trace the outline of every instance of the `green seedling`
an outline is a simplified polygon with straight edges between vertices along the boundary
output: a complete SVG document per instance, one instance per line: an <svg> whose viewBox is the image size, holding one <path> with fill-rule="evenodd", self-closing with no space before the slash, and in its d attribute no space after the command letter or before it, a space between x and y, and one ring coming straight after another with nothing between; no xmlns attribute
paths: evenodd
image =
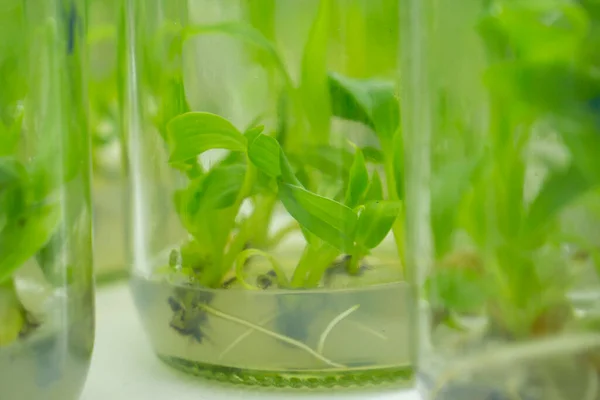
<svg viewBox="0 0 600 400"><path fill-rule="evenodd" d="M600 10L592 2L544 1L528 3L521 1L495 1L477 27L485 44L487 68L483 75L489 99L489 122L485 148L477 147L478 136L464 125L456 129L457 121L446 119L444 103L440 103L439 126L448 136L450 162L444 155L435 155L432 188L432 224L437 264L425 288L435 310L446 309L452 314L472 314L486 310L496 333L520 338L561 332L574 317L572 312L554 312L564 308L576 274L568 261L561 261L560 244L568 243L585 250L592 260L599 243L591 244L579 233L565 241L563 215L580 199L600 188L600 165L597 161L600 145L597 103L600 98L600 81L594 71L597 60L588 49L598 44L597 30L600 19ZM554 159L535 161L528 150L540 141L539 127L551 125L557 137L545 136L541 140L557 142L569 152L568 162L560 164ZM527 175L528 168L536 161L547 172L534 183ZM458 252L454 249L458 233L467 234L469 247L477 250ZM553 14L552 24L544 18Z"/></svg>
<svg viewBox="0 0 600 400"><path fill-rule="evenodd" d="M0 14L0 32L6 39L0 46L1 93L0 98L0 332L0 346L7 345L30 332L36 324L20 301L13 280L15 272L29 262L41 268L48 280L52 280L52 256L56 242L75 240L82 237L75 227L65 227L60 224L73 215L60 206L60 201L72 196L64 186L65 182L85 185L85 153L86 145L83 127L85 113L72 113L68 119L67 114L78 100L75 96L67 101L62 95L66 89L78 93L78 87L66 87L62 79L64 73L75 74L74 63L79 62L79 46L68 47L67 35L59 30L54 20L26 30L24 6L20 1L8 1ZM60 65L67 65L70 71L61 71ZM80 207L74 202L69 205L74 210ZM31 54L37 55L35 61L29 58Z"/></svg>
<svg viewBox="0 0 600 400"><path fill-rule="evenodd" d="M169 150L169 165L186 176L186 186L174 192L174 204L181 223L189 234L189 240L171 253L169 272L184 277L191 286L215 288L240 287L247 290L326 288L336 273L357 277L370 268L366 259L392 231L402 266L404 253L403 238L404 198L399 105L395 82L379 79L352 78L327 69L334 1L321 1L300 58L299 76L296 81L279 49L268 15L252 14L251 24L232 22L204 25L170 24L158 34L149 53L169 54L166 61L152 63L145 80L155 95L158 106L154 121ZM247 126L241 127L214 113L190 111L181 77L182 49L188 42L205 35L223 35L241 42L268 72L270 85L277 90L278 108L264 113L276 113L276 126L262 126L260 117ZM191 298L178 292L169 299L174 315L171 326L184 335L203 339L202 325L208 311L199 307L210 303L212 298ZM281 300L278 315L273 317L287 337L304 341L310 321L301 322L298 310L313 309L314 305L298 302L293 296ZM351 121L370 131L377 146L359 146L331 128L333 119ZM287 234L299 230L306 242L300 256L292 263L278 259L274 251ZM293 220L274 234L269 231L277 207L282 207ZM207 167L200 162L206 151L225 150L227 155ZM267 265L270 270L255 277L252 265ZM250 213L241 213L242 205L250 203ZM291 322L290 315L299 316Z"/></svg>

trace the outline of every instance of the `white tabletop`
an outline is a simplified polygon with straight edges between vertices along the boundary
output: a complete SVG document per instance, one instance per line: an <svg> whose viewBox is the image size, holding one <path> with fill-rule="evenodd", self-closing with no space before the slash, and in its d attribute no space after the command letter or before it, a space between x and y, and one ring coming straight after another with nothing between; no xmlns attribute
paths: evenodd
<svg viewBox="0 0 600 400"><path fill-rule="evenodd" d="M395 400L419 400L419 396L412 391L403 391L388 389L351 392L331 390L325 393L268 391L244 386L227 386L192 377L176 371L160 362L154 355L137 316L127 283L120 283L100 288L97 294L97 321L96 346L88 379L81 400L189 400L276 399L284 400L302 398L310 400L338 399Z"/></svg>

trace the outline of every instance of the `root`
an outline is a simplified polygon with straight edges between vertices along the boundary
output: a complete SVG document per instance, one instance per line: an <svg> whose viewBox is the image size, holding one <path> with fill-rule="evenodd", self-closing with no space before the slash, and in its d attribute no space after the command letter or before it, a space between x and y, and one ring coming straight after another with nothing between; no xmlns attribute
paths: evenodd
<svg viewBox="0 0 600 400"><path fill-rule="evenodd" d="M264 328L260 326L239 318L224 313L206 305L203 304L198 306L202 308L207 312L213 315L250 328L269 336L289 344L303 350L324 363L336 368L347 368L342 364L336 363L326 358L303 343Z"/></svg>
<svg viewBox="0 0 600 400"><path fill-rule="evenodd" d="M221 352L218 358L220 360L227 354L236 346L253 333L256 329L250 328L233 341L230 345ZM278 316L276 315L266 318L259 322L258 326L262 326L269 323L275 319Z"/></svg>
<svg viewBox="0 0 600 400"><path fill-rule="evenodd" d="M322 354L326 339L334 327L345 318L352 313L358 309L360 305L358 304L348 309L337 316L331 321L321 335L317 348L317 353Z"/></svg>
<svg viewBox="0 0 600 400"><path fill-rule="evenodd" d="M373 329L368 326L355 321L351 321L351 323L357 327L357 328L362 330L373 335L382 340L387 341L388 337L381 333Z"/></svg>

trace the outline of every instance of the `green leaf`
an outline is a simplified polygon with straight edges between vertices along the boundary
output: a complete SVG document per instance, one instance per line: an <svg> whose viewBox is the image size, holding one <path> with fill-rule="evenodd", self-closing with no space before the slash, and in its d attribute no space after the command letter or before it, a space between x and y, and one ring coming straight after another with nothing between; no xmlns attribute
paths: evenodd
<svg viewBox="0 0 600 400"><path fill-rule="evenodd" d="M302 187L302 185L296 176L288 160L276 139L265 135L259 135L249 144L248 155L251 161L257 168L261 172L272 178L278 178L284 182Z"/></svg>
<svg viewBox="0 0 600 400"><path fill-rule="evenodd" d="M371 178L368 190L365 196L365 202L377 200L383 200L383 185L381 177L378 171L375 170Z"/></svg>
<svg viewBox="0 0 600 400"><path fill-rule="evenodd" d="M191 111L185 93L184 81L181 74L177 74L168 78L167 78L162 89L160 97L161 106L159 112L159 131L165 140L168 135L169 125L170 121L180 115L187 113Z"/></svg>
<svg viewBox="0 0 600 400"><path fill-rule="evenodd" d="M362 148L362 151L365 158L365 161L370 162L376 164L380 164L384 162L384 156L382 151L378 149L373 147L368 146Z"/></svg>
<svg viewBox="0 0 600 400"><path fill-rule="evenodd" d="M280 162L280 157L281 149L276 139L272 137L260 134L259 134L249 143L248 150L248 155L253 164L261 171L272 177L279 177L282 173Z"/></svg>
<svg viewBox="0 0 600 400"><path fill-rule="evenodd" d="M5 126L0 120L0 156L8 156L14 154L17 149L20 137L23 117L22 113L14 120L11 126Z"/></svg>
<svg viewBox="0 0 600 400"><path fill-rule="evenodd" d="M525 233L528 234L538 231L548 224L554 221L560 211L566 206L592 187L590 183L577 168L572 166L566 170L555 173L546 180L540 192L530 206L524 224Z"/></svg>
<svg viewBox="0 0 600 400"><path fill-rule="evenodd" d="M456 312L462 313L475 312L481 309L485 304L489 296L489 292L485 281L479 273L468 268L450 267L437 269L429 278L425 284L425 292L429 299L430 303L436 307L444 307Z"/></svg>
<svg viewBox="0 0 600 400"><path fill-rule="evenodd" d="M339 250L344 252L348 252L353 248L355 229L356 231L357 216L350 208L342 204L308 191L300 187L282 182L279 185L279 197L286 209L294 219L296 219L303 228Z"/></svg>
<svg viewBox="0 0 600 400"><path fill-rule="evenodd" d="M580 4L561 1L530 2L509 2L505 1L494 13L483 19L479 25L479 29L490 48L494 49L499 57L511 53L519 54L519 58L532 62L550 62L558 60L572 59L575 50L582 45L590 31L590 18L586 12Z"/></svg>
<svg viewBox="0 0 600 400"><path fill-rule="evenodd" d="M258 125L250 128L245 131L243 135L246 137L248 143L250 143L260 135L264 130L264 126L262 125Z"/></svg>
<svg viewBox="0 0 600 400"><path fill-rule="evenodd" d="M218 24L189 26L183 30L184 40L199 34L225 34L238 39L244 42L257 47L265 51L267 55L271 58L287 82L291 84L291 79L279 54L272 42L267 39L261 32L250 25L246 23L238 22L226 22Z"/></svg>
<svg viewBox="0 0 600 400"><path fill-rule="evenodd" d="M9 187L26 179L26 171L22 164L13 157L0 157L0 193L5 189Z"/></svg>
<svg viewBox="0 0 600 400"><path fill-rule="evenodd" d="M15 219L20 217L26 207L25 188L28 182L28 178L27 173L23 165L13 158L7 157L0 157L0 232L10 220Z"/></svg>
<svg viewBox="0 0 600 400"><path fill-rule="evenodd" d="M308 40L303 53L300 92L310 125L314 143L327 143L331 113L331 108L329 99L327 69L329 30L329 22L331 11L331 0L320 1L318 12L310 31Z"/></svg>
<svg viewBox="0 0 600 400"><path fill-rule="evenodd" d="M355 240L356 244L367 249L372 249L376 247L383 241L390 231L400 212L402 207L402 203L397 201L373 201L366 204L365 208L360 214L358 221Z"/></svg>
<svg viewBox="0 0 600 400"><path fill-rule="evenodd" d="M12 282L10 281L0 286L0 321L3 321L0 325L0 348L10 344L17 340L26 322L26 318L23 309L15 292Z"/></svg>
<svg viewBox="0 0 600 400"><path fill-rule="evenodd" d="M216 149L225 149L233 151L245 151L247 146L246 138L227 120L217 115L203 112L189 112L176 117L168 123L168 139L171 151L169 163L177 163L195 158L207 150Z"/></svg>
<svg viewBox="0 0 600 400"><path fill-rule="evenodd" d="M478 165L477 161L466 159L460 159L456 161L448 163L439 171L434 174L432 178L431 189L432 193L431 220L435 241L435 248L438 255L441 255L447 252L451 243L452 235L455 230L461 202L464 200L468 190L472 184L472 179L475 169ZM472 213L473 207L469 207Z"/></svg>
<svg viewBox="0 0 600 400"><path fill-rule="evenodd" d="M349 181L345 196L345 204L352 209L358 205L367 191L369 184L369 177L363 154L360 148L356 148L356 152L354 161L350 170L350 174Z"/></svg>
<svg viewBox="0 0 600 400"><path fill-rule="evenodd" d="M338 178L341 176L347 176L354 160L354 155L345 149L328 145L318 145L316 146L308 146L292 153L288 152L288 155L291 161L298 165L307 165L317 169L323 173Z"/></svg>
<svg viewBox="0 0 600 400"><path fill-rule="evenodd" d="M203 182L204 191L201 195L201 207L204 209L219 209L229 207L234 205L244 184L247 166L243 164L229 165L221 167L216 167L210 170Z"/></svg>
<svg viewBox="0 0 600 400"><path fill-rule="evenodd" d="M345 119L363 123L372 128L379 137L390 143L400 124L400 108L394 84L390 82L373 79L354 79L335 73L329 73L329 88L333 115Z"/></svg>
<svg viewBox="0 0 600 400"><path fill-rule="evenodd" d="M53 204L47 204L31 209L28 213L22 217L9 223L0 234L0 249L10 249L10 251L0 251L0 284L8 279L16 269L32 257L47 243L58 227L61 215L60 208Z"/></svg>

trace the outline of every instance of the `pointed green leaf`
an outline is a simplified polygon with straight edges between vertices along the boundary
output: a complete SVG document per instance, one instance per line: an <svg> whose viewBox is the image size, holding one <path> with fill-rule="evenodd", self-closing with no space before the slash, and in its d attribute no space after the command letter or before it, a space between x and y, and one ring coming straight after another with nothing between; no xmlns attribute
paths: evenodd
<svg viewBox="0 0 600 400"><path fill-rule="evenodd" d="M295 174L288 160L276 139L262 134L257 136L249 145L248 154L251 161L257 168L261 172L273 178L279 178L284 182L298 186L302 186Z"/></svg>
<svg viewBox="0 0 600 400"><path fill-rule="evenodd" d="M260 134L259 133L250 143L248 147L248 155L251 161L259 170L272 177L278 177L282 174L280 162L280 157L281 149L276 139L272 137Z"/></svg>
<svg viewBox="0 0 600 400"><path fill-rule="evenodd" d="M577 168L572 166L565 171L559 172L552 175L547 179L539 193L529 208L524 227L527 233L532 233L541 229L548 223L554 220L559 212L567 205L580 196L591 187L591 184Z"/></svg>
<svg viewBox="0 0 600 400"><path fill-rule="evenodd" d="M378 149L373 147L367 146L368 147L363 147L362 150L366 162L370 162L376 164L380 164L384 162L384 158L383 153L382 151Z"/></svg>
<svg viewBox="0 0 600 400"><path fill-rule="evenodd" d="M203 184L204 190L202 194L202 201L201 206L205 209L217 209L226 208L234 205L244 184L246 173L246 165L242 164L236 164L211 169L206 176Z"/></svg>
<svg viewBox="0 0 600 400"><path fill-rule="evenodd" d="M399 128L400 120L400 107L394 84L386 81L371 79L352 79L336 73L329 73L329 88L333 115L345 119L363 123L371 127L380 138L390 141Z"/></svg>
<svg viewBox="0 0 600 400"><path fill-rule="evenodd" d="M290 83L291 79L280 56L273 43L266 38L261 32L250 25L246 23L236 22L227 22L218 24L190 26L184 29L184 40L199 34L225 34L261 49L271 58L288 83Z"/></svg>
<svg viewBox="0 0 600 400"><path fill-rule="evenodd" d="M292 217L298 221L303 228L339 250L348 252L353 248L355 229L356 231L357 215L349 207L337 202L310 192L300 187L284 183L279 183L279 196L281 201Z"/></svg>
<svg viewBox="0 0 600 400"><path fill-rule="evenodd" d="M26 171L22 164L12 157L0 157L0 193L5 189L13 185L26 179Z"/></svg>
<svg viewBox="0 0 600 400"><path fill-rule="evenodd" d="M331 113L331 108L329 99L327 69L329 30L329 22L331 11L331 0L324 0L320 2L317 15L310 30L309 37L303 53L300 92L314 139L313 143L327 143Z"/></svg>
<svg viewBox="0 0 600 400"><path fill-rule="evenodd" d="M356 148L356 152L354 161L350 170L350 174L349 181L345 196L345 204L352 209L358 205L368 189L369 183L369 177L363 154L360 148Z"/></svg>
<svg viewBox="0 0 600 400"><path fill-rule="evenodd" d="M365 202L377 200L383 200L383 184L380 175L376 169L372 175L368 190L365 196Z"/></svg>
<svg viewBox="0 0 600 400"><path fill-rule="evenodd" d="M264 130L264 126L262 125L258 125L250 128L245 131L243 135L246 137L248 143L250 143L260 135Z"/></svg>
<svg viewBox="0 0 600 400"><path fill-rule="evenodd" d="M6 126L0 121L0 156L7 156L12 154L16 151L20 137L23 115L21 114L14 120L11 126Z"/></svg>
<svg viewBox="0 0 600 400"><path fill-rule="evenodd" d="M375 248L383 241L390 231L400 212L402 206L401 202L393 201L373 201L366 204L358 219L355 242L360 246L369 249Z"/></svg>
<svg viewBox="0 0 600 400"><path fill-rule="evenodd" d="M478 273L468 268L441 268L432 274L425 284L425 291L430 302L436 307L444 307L456 312L475 312L481 309L485 304L489 296L490 291L485 279Z"/></svg>
<svg viewBox="0 0 600 400"><path fill-rule="evenodd" d="M233 151L245 151L247 144L246 138L227 120L217 115L203 112L190 112L179 116L170 121L168 125L168 139L171 151L169 163L176 163L195 158L207 150L216 149L225 149Z"/></svg>
<svg viewBox="0 0 600 400"><path fill-rule="evenodd" d="M0 283L6 281L12 274L15 270L32 257L47 243L56 230L60 221L60 208L53 204L48 204L31 209L27 214L22 217L10 222L0 234L0 249L10 249L10 251L0 251Z"/></svg>

